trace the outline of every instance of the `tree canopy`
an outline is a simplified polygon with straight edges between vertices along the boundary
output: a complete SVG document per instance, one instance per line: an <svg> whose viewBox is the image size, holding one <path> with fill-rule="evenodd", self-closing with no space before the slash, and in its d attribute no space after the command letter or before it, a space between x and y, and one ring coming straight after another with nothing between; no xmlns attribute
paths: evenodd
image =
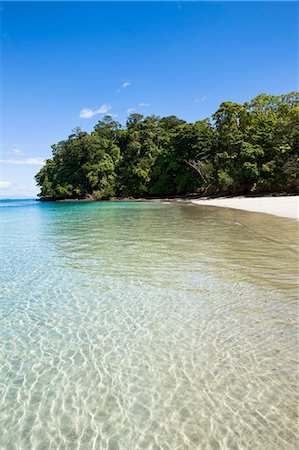
<svg viewBox="0 0 299 450"><path fill-rule="evenodd" d="M35 177L40 190L40 198L47 199L82 198L90 196L96 199L103 199L116 196L121 197L170 196L194 193L203 194L245 194L254 192L297 191L299 187L298 173L299 169L299 92L292 92L281 96L261 94L249 102L242 104L230 102L223 102L211 118L188 123L174 116L160 117L154 115L146 117L139 114L130 114L124 127L109 116L98 122L90 134L76 128L68 138L52 146L53 157L49 159Z"/></svg>

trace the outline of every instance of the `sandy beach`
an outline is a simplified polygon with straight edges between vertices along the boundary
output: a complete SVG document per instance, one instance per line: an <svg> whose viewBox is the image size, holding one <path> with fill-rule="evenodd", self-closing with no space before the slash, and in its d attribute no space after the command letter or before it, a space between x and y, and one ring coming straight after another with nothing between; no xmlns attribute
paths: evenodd
<svg viewBox="0 0 299 450"><path fill-rule="evenodd" d="M224 198L210 199L205 199L191 200L191 202L198 205L215 206L249 211L269 214L277 216L299 220L299 195L297 196L264 197L251 198L247 197Z"/></svg>

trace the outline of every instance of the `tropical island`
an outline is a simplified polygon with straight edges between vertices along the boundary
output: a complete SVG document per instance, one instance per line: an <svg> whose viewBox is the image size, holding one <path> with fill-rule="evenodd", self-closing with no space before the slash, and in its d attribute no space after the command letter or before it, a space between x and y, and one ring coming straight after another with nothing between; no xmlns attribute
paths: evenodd
<svg viewBox="0 0 299 450"><path fill-rule="evenodd" d="M134 197L139 198L155 196L180 196L194 193L198 196L236 195L257 194L280 192L291 193L298 192L299 184L298 174L299 170L298 141L299 135L298 92L291 92L280 96L261 94L243 105L227 101L222 103L211 118L189 123L174 116L160 117L154 115L146 117L136 113L129 115L125 127L108 115L98 122L90 134L77 127L67 139L52 146L53 158L49 159L35 177L38 185L41 189L39 196L43 200L81 199L86 198L93 200Z"/></svg>
<svg viewBox="0 0 299 450"><path fill-rule="evenodd" d="M1 146L0 203L1 225L0 280L0 450L298 450L298 331L299 101L297 51L297 4L293 1L24 1L4 1L1 7Z"/></svg>

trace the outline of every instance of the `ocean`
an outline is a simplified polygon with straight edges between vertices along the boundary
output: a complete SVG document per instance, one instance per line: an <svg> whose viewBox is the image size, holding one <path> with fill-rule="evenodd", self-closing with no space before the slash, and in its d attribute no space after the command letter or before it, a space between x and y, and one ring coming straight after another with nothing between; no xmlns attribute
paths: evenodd
<svg viewBox="0 0 299 450"><path fill-rule="evenodd" d="M263 214L176 202L78 202L56 203L31 200L1 200L0 206L1 248L0 355L0 450L55 450L62 449L102 450L268 449L298 449L298 226L296 221Z"/></svg>

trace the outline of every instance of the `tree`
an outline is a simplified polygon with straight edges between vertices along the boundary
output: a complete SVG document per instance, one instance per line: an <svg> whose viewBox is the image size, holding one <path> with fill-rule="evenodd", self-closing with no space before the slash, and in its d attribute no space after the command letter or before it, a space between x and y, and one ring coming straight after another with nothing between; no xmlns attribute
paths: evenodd
<svg viewBox="0 0 299 450"><path fill-rule="evenodd" d="M246 193L254 191L298 190L299 186L298 174L299 166L299 99L297 91L279 96L261 94L243 105L231 102L223 102L210 120L206 119L191 123L187 123L175 116L160 117L154 115L146 117L140 114L131 114L124 128L110 116L106 116L95 125L94 129L90 134L78 128L74 129L68 138L52 146L53 158L48 160L36 176L37 183L41 188L40 197L47 199L82 197L89 195L99 199L114 196L180 195L193 192L202 193Z"/></svg>

